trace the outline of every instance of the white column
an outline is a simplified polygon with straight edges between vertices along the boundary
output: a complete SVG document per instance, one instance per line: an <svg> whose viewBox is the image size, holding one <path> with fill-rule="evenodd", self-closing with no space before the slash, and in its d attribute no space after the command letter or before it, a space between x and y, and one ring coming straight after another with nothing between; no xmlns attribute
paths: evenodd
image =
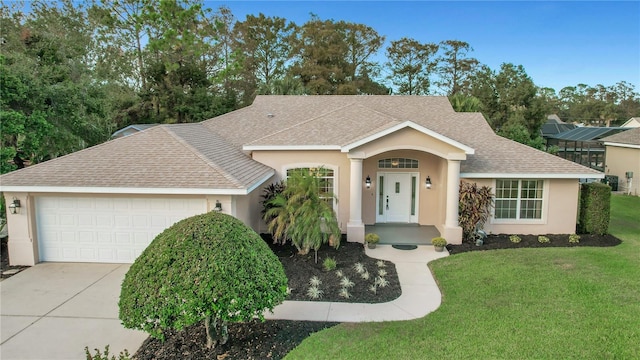
<svg viewBox="0 0 640 360"><path fill-rule="evenodd" d="M350 164L350 177L349 220L347 226L347 238L349 242L364 242L364 225L362 221L362 192L363 154L349 154Z"/></svg>
<svg viewBox="0 0 640 360"><path fill-rule="evenodd" d="M456 160L447 160L447 187L446 216L445 225L448 227L454 227L458 226L459 191L460 173L460 161Z"/></svg>
<svg viewBox="0 0 640 360"><path fill-rule="evenodd" d="M444 231L442 235L450 244L462 244L462 229L458 224L459 193L460 173L460 160L447 160L446 210Z"/></svg>

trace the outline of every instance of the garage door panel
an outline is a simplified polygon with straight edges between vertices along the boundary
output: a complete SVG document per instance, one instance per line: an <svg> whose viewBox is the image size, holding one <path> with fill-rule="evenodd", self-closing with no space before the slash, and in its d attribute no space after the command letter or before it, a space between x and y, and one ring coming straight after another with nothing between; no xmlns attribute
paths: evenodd
<svg viewBox="0 0 640 360"><path fill-rule="evenodd" d="M36 197L36 218L41 261L98 262L132 263L159 233L176 222L190 216L206 212L206 201L202 199L134 198L129 197L113 198L66 197Z"/></svg>
<svg viewBox="0 0 640 360"><path fill-rule="evenodd" d="M129 228L131 225L131 220L129 216L123 215L115 215L114 217L115 223L115 227L120 227Z"/></svg>

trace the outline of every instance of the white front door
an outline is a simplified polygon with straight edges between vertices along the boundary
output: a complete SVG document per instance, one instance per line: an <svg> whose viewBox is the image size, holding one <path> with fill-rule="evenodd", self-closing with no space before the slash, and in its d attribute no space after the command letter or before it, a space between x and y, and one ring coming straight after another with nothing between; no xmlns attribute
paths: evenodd
<svg viewBox="0 0 640 360"><path fill-rule="evenodd" d="M416 183L416 175L409 173L378 173L378 183L381 184L378 190L377 209L378 207L376 222L393 222L404 223L415 222L417 193Z"/></svg>

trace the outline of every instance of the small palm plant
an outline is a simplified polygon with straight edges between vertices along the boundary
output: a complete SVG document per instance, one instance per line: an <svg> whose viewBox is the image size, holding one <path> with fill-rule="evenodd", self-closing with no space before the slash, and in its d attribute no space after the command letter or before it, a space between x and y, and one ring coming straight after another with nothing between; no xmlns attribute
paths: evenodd
<svg viewBox="0 0 640 360"><path fill-rule="evenodd" d="M284 190L267 202L268 208L263 216L275 241L282 242L289 238L300 254L307 254L312 248L315 252L315 262L317 263L317 251L323 243L327 243L332 235L334 239L340 239L341 233L331 202L326 200L332 198L336 200L334 194L323 192L326 187L324 175L327 170L321 167L316 169L302 168L291 171ZM339 241L335 241L334 247L339 247Z"/></svg>

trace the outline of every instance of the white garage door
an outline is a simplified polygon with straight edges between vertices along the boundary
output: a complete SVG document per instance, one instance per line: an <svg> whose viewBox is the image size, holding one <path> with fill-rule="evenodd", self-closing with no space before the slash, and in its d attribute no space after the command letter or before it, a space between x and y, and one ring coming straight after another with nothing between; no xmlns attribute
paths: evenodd
<svg viewBox="0 0 640 360"><path fill-rule="evenodd" d="M87 197L36 197L36 220L39 245L40 261L132 263L156 236L169 226L182 219L206 212L206 199L196 199L116 197L95 198Z"/></svg>

